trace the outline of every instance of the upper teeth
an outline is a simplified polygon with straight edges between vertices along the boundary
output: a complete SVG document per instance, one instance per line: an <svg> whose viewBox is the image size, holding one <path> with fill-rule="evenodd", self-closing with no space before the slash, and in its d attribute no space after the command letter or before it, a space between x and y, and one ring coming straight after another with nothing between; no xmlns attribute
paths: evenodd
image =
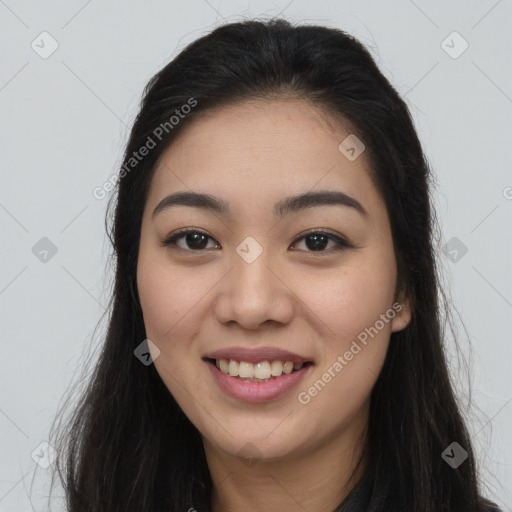
<svg viewBox="0 0 512 512"><path fill-rule="evenodd" d="M278 360L272 361L262 361L255 364L249 362L223 359L216 359L216 366L224 373L234 377L265 379L270 379L271 376L278 377L284 373L289 375L294 369L298 370L303 367L303 363L294 363L290 361L283 362Z"/></svg>

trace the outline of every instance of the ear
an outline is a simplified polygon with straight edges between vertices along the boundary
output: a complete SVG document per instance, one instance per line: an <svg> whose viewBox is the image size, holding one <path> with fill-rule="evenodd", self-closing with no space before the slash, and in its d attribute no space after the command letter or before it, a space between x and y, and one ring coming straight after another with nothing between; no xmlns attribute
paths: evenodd
<svg viewBox="0 0 512 512"><path fill-rule="evenodd" d="M400 331L406 328L409 324L412 316L413 302L408 295L404 293L399 293L401 294L395 295L395 300L393 304L393 309L396 313L394 317L391 322L392 324L392 332Z"/></svg>

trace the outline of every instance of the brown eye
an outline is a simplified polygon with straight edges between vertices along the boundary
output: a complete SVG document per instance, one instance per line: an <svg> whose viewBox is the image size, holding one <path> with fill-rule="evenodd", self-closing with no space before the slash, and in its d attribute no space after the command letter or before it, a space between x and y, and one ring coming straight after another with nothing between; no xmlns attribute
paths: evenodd
<svg viewBox="0 0 512 512"><path fill-rule="evenodd" d="M202 231L192 230L187 230L183 231L180 231L170 236L160 243L164 246L168 246L173 245L184 250L197 251L201 251L208 248L208 240L214 240L208 235ZM183 239L183 245L177 243Z"/></svg>
<svg viewBox="0 0 512 512"><path fill-rule="evenodd" d="M338 236L322 231L314 231L307 233L297 240L305 240L304 245L307 249L299 249L308 252L332 252L328 250L325 250L331 241L335 245L328 248L334 250L341 250L353 247L348 241ZM297 241L293 244L296 245Z"/></svg>

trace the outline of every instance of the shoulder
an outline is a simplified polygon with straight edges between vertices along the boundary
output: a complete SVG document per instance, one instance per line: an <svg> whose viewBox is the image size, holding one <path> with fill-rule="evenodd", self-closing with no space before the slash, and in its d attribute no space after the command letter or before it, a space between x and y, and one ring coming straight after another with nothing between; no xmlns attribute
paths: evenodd
<svg viewBox="0 0 512 512"><path fill-rule="evenodd" d="M487 512L503 512L503 510L496 505L496 504L485 498L482 498L482 504L483 506L482 511Z"/></svg>

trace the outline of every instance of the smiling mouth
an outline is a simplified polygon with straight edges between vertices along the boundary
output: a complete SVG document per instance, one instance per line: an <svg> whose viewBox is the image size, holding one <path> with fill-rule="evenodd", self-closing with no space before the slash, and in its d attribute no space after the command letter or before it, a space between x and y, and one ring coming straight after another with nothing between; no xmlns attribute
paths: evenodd
<svg viewBox="0 0 512 512"><path fill-rule="evenodd" d="M254 364L250 362L234 360L235 359L218 359L206 358L206 361L215 366L225 374L242 381L253 382L266 382L277 379L283 375L286 375L300 371L303 368L314 364L309 361L302 363L294 363L290 361L272 360L261 361Z"/></svg>

